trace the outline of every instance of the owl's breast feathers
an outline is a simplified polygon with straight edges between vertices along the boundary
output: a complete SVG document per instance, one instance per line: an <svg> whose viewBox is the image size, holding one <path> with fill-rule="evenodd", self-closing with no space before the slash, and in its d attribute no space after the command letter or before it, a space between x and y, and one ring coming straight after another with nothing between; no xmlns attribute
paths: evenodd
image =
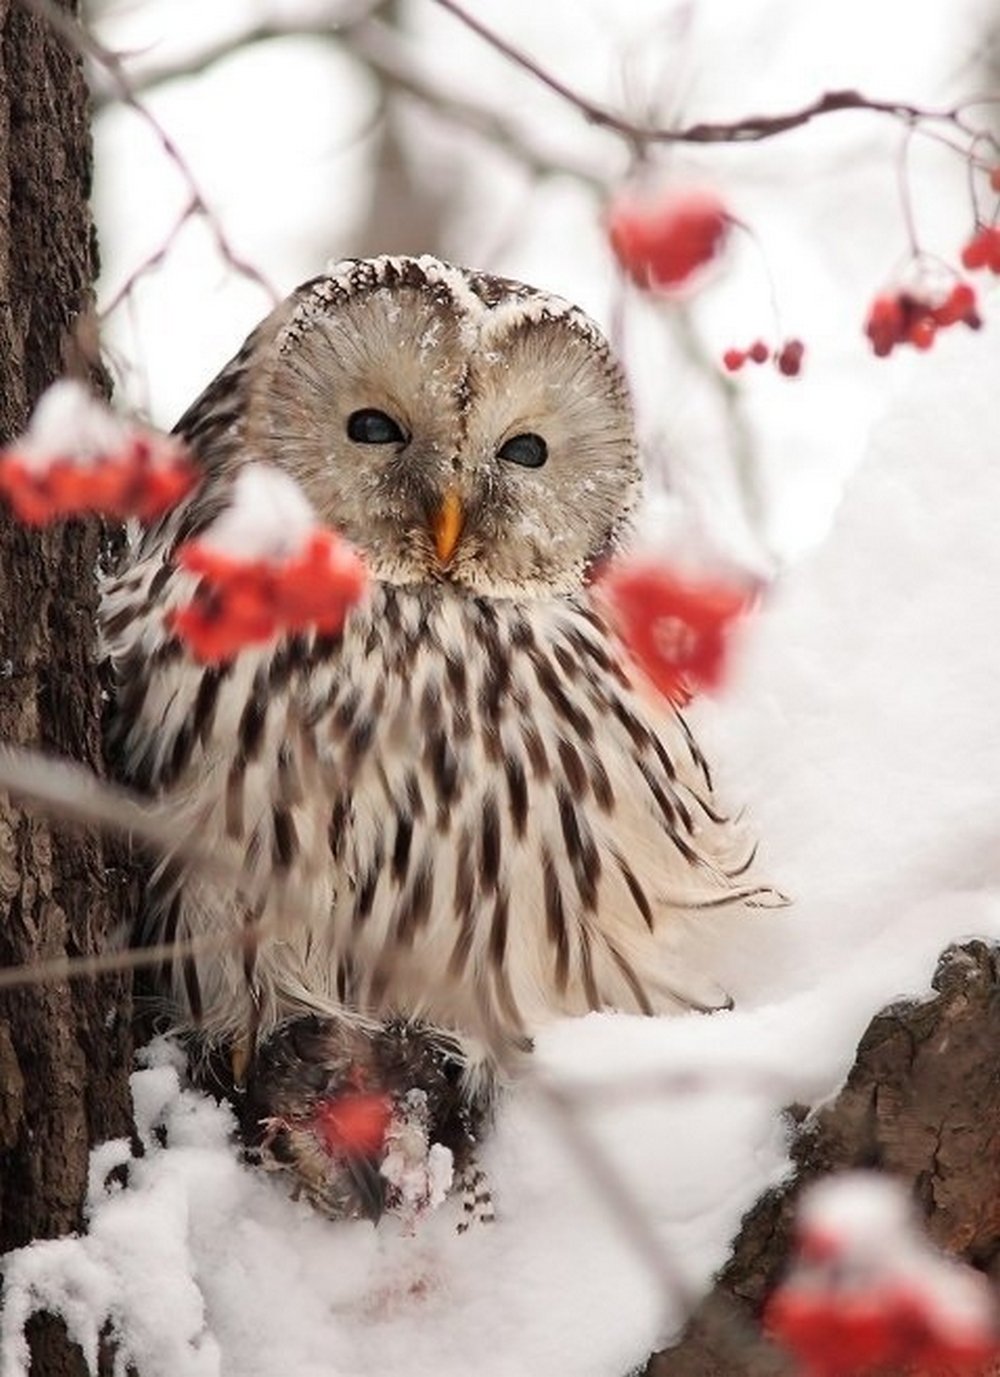
<svg viewBox="0 0 1000 1377"><path fill-rule="evenodd" d="M173 974L177 999L210 1035L238 1035L252 1015L267 1027L303 1010L415 1014L472 1036L522 1035L553 1015L605 1008L650 1012L718 1003L720 996L673 949L685 917L702 908L767 898L747 877L747 846L714 804L708 768L680 715L637 694L607 631L584 599L496 600L463 596L447 587L376 584L336 640L294 638L216 668L196 666L164 629L163 615L189 588L188 577L153 554L105 590L102 631L119 686L112 750L125 775L157 795L177 820L243 868L245 883L239 895L165 861L153 886L152 935L161 941L261 923L253 954L241 947L206 956L179 955Z"/></svg>

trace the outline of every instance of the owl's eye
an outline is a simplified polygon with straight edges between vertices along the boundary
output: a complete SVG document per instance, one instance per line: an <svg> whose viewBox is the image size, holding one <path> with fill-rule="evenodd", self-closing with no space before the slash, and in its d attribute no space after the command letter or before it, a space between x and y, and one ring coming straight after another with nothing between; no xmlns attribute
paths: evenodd
<svg viewBox="0 0 1000 1377"><path fill-rule="evenodd" d="M347 435L353 441L366 444L394 444L405 443L406 438L398 423L385 413L377 409L365 408L351 413L347 421Z"/></svg>
<svg viewBox="0 0 1000 1377"><path fill-rule="evenodd" d="M539 468L545 464L548 454L546 442L540 435L533 433L525 433L511 437L498 449L498 457L503 460L515 463L527 468Z"/></svg>

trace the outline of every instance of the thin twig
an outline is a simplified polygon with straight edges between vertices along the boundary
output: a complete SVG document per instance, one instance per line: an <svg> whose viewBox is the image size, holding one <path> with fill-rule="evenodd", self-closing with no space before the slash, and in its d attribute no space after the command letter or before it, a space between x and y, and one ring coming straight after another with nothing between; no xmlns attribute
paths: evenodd
<svg viewBox="0 0 1000 1377"><path fill-rule="evenodd" d="M162 854L176 855L195 868L230 885L238 880L241 872L234 864L224 862L216 849L201 845L197 837L172 825L156 804L124 788L99 778L90 768L65 759L53 757L31 749L1 745L0 750L0 790L23 806L28 806L62 822L133 838Z"/></svg>
<svg viewBox="0 0 1000 1377"><path fill-rule="evenodd" d="M391 26L369 17L370 6L361 17L339 17L324 21L300 22L272 20L248 28L209 45L194 54L139 66L127 74L132 94L140 95L174 80L202 74L221 61L245 49L289 37L301 37L336 42L388 88L414 100L437 117L450 121L506 152L537 176L567 175L603 191L606 187L593 169L572 159L556 158L531 143L525 133L514 121L480 103L446 92L437 76L422 73ZM122 101L119 87L111 82L94 93L95 108L99 111Z"/></svg>
<svg viewBox="0 0 1000 1377"><path fill-rule="evenodd" d="M648 1214L622 1174L581 1119L579 1103L561 1092L554 1084L542 1080L530 1069L525 1079L538 1100L545 1108L550 1120L610 1211L614 1220L657 1281L663 1294L674 1302L683 1321L694 1311L699 1298L650 1221Z"/></svg>
<svg viewBox="0 0 1000 1377"><path fill-rule="evenodd" d="M235 929L225 932L212 932L148 946L127 948L88 955L64 956L8 967L0 967L0 990L29 987L41 984L55 983L153 967L188 956L213 955L242 948L255 949L261 939L261 924L250 927Z"/></svg>
<svg viewBox="0 0 1000 1377"><path fill-rule="evenodd" d="M133 111L154 134L165 154L179 174L187 190L189 202L196 209L187 211L187 218L196 213L204 219L214 239L218 253L234 270L264 291L274 306L281 300L280 295L266 277L251 263L235 251L221 222L202 192L186 160L172 137L135 93L120 57L102 44L68 11L62 9L51 0L18 0L22 7L49 25L71 51L93 62L105 72L120 102Z"/></svg>
<svg viewBox="0 0 1000 1377"><path fill-rule="evenodd" d="M233 35L226 35L209 42L193 53L144 62L138 71L128 70L127 76L132 94L139 95L173 80L200 76L229 57L248 48L287 38L338 39L363 23L384 6L384 0L365 0L364 3L346 6L321 20L284 20L274 17L253 24ZM117 85L95 89L92 96L94 109L99 112L120 100ZM119 61L124 69L127 59L119 54Z"/></svg>
<svg viewBox="0 0 1000 1377"><path fill-rule="evenodd" d="M731 144L758 142L792 130L828 114L853 110L884 114L903 121L926 120L958 123L963 105L937 109L925 108L906 102L875 99L854 90L838 90L825 93L806 105L792 111L771 115L751 115L725 122L700 122L677 128L658 127L637 123L580 93L558 78L529 55L470 13L455 0L433 0L492 47L580 113L593 125L613 131L637 146L660 143Z"/></svg>
<svg viewBox="0 0 1000 1377"><path fill-rule="evenodd" d="M103 323L127 300L131 299L136 286L141 279L161 266L171 251L178 236L186 224L199 213L199 205L195 198L189 199L158 247L130 272L126 279L99 313L99 320Z"/></svg>

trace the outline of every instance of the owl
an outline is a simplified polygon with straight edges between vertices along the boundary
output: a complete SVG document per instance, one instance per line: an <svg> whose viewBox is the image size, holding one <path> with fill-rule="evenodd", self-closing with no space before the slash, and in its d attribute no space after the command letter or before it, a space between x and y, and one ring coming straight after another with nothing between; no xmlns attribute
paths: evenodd
<svg viewBox="0 0 1000 1377"><path fill-rule="evenodd" d="M589 594L591 575L626 542L641 487L633 416L623 375L599 329L579 309L541 290L425 257L349 260L301 286L262 323L176 426L201 466L195 494L143 535L103 592L102 636L117 689L110 752L124 774L244 877L236 887L167 859L151 878L147 920L153 938L178 944L169 977L174 1015L209 1045L252 1048L298 1018L412 1022L452 1037L468 1073L528 1041L544 1021L606 1008L648 1015L718 1006L726 997L680 950L684 926L699 909L755 901L743 840L715 803L709 768L680 712L643 686ZM168 613L192 595L192 575L176 566L175 550L225 511L240 466L263 460L294 477L321 516L362 551L372 582L338 636L293 635L214 668L195 663L168 629ZM217 931L249 934L242 944L194 956L181 939Z"/></svg>

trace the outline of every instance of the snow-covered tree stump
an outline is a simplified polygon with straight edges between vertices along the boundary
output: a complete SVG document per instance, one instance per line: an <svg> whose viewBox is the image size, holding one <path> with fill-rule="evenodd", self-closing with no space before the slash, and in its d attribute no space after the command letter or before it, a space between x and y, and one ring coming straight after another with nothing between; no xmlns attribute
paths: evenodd
<svg viewBox="0 0 1000 1377"><path fill-rule="evenodd" d="M796 1107L789 1112L797 1123L791 1153L795 1171L786 1184L765 1194L745 1217L730 1260L677 1345L651 1358L645 1377L730 1377L734 1372L761 1377L793 1370L782 1354L758 1337L761 1309L786 1264L794 1214L801 1189L821 1175L850 1168L877 1168L910 1183L935 1243L996 1277L1000 1264L1000 949L973 940L943 953L934 978L932 999L892 1004L874 1018L863 1037L846 1084L836 1099L806 1118Z"/></svg>

